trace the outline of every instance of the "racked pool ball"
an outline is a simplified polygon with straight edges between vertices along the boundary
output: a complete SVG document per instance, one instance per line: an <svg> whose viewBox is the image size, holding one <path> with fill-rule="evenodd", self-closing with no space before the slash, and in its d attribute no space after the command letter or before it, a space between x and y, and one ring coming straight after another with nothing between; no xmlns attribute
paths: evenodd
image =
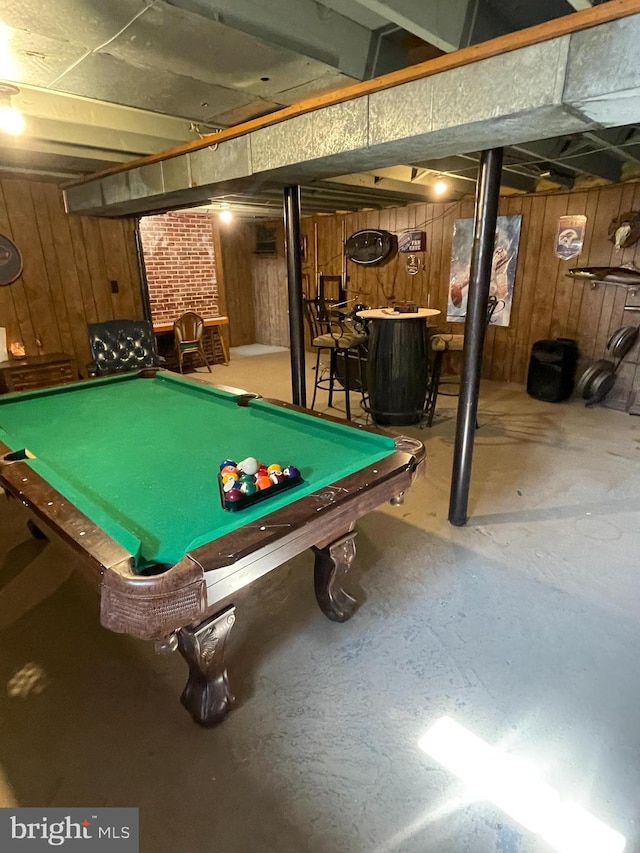
<svg viewBox="0 0 640 853"><path fill-rule="evenodd" d="M272 486L272 482L269 476L259 476L256 480L256 485L259 490L264 490L269 488Z"/></svg>
<svg viewBox="0 0 640 853"><path fill-rule="evenodd" d="M239 486L249 483L255 485L254 477L247 474L242 474L239 478Z"/></svg>
<svg viewBox="0 0 640 853"><path fill-rule="evenodd" d="M257 473L259 465L257 460L253 457L248 457L237 464L237 468L245 474L253 476Z"/></svg>
<svg viewBox="0 0 640 853"><path fill-rule="evenodd" d="M225 494L234 489L238 489L238 483L236 478L229 476L228 480L223 480L223 490Z"/></svg>
<svg viewBox="0 0 640 853"><path fill-rule="evenodd" d="M231 490L225 491L224 498L225 502L229 502L234 503L240 500L243 496L241 491L237 488L232 488Z"/></svg>
<svg viewBox="0 0 640 853"><path fill-rule="evenodd" d="M232 470L226 470L221 473L223 485L232 480L236 482L240 479L240 475L236 471Z"/></svg>
<svg viewBox="0 0 640 853"><path fill-rule="evenodd" d="M269 475L270 475L277 472L278 473L282 472L282 468L279 464L275 463L268 465L267 471Z"/></svg>
<svg viewBox="0 0 640 853"><path fill-rule="evenodd" d="M236 469L235 468L237 467L235 462L231 460L225 460L225 461L221 463L219 467L221 471L228 467Z"/></svg>
<svg viewBox="0 0 640 853"><path fill-rule="evenodd" d="M280 471L272 471L269 476L272 482L277 485L282 483L286 481L285 475Z"/></svg>
<svg viewBox="0 0 640 853"><path fill-rule="evenodd" d="M288 479L296 479L300 477L300 471L294 466L286 466L283 471L284 476Z"/></svg>
<svg viewBox="0 0 640 853"><path fill-rule="evenodd" d="M239 484L240 491L244 495L252 495L256 493L258 489L252 478L243 478L244 482L242 480Z"/></svg>

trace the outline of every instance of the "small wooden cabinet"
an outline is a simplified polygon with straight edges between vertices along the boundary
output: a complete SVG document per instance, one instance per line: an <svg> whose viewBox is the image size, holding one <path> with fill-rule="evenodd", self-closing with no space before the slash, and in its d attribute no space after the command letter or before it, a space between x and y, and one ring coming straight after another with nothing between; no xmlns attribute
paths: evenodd
<svg viewBox="0 0 640 853"><path fill-rule="evenodd" d="M30 390L74 382L78 379L73 356L63 353L54 353L45 355L27 357L0 362L0 393Z"/></svg>

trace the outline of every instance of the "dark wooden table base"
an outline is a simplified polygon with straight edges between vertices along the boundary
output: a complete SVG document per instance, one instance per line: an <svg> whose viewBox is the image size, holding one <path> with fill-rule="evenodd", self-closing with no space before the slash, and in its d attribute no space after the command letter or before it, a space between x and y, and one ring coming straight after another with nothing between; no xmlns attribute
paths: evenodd
<svg viewBox="0 0 640 853"><path fill-rule="evenodd" d="M227 639L235 622L235 606L231 605L207 619L195 628L182 628L177 633L179 651L188 664L189 670L188 680L181 697L182 704L188 710L195 722L204 727L212 727L223 721L234 703L234 697L231 691L224 656ZM357 601L343 589L342 583L356 555L355 532L351 532L323 548L314 547L314 586L317 603L326 617L335 622L346 622L357 609Z"/></svg>

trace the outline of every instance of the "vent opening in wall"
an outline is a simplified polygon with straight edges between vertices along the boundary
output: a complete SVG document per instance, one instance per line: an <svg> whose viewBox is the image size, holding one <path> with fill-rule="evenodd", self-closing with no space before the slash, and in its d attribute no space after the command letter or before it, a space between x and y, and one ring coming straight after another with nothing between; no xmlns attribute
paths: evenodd
<svg viewBox="0 0 640 853"><path fill-rule="evenodd" d="M255 253L258 254L275 255L277 253L276 238L276 229L271 227L261 226L256 226L256 242Z"/></svg>

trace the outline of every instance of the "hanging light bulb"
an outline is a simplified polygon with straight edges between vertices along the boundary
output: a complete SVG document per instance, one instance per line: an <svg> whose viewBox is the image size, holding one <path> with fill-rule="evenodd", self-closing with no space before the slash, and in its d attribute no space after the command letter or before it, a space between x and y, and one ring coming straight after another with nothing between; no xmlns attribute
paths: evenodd
<svg viewBox="0 0 640 853"><path fill-rule="evenodd" d="M219 214L219 219L224 223L229 223L232 221L233 217L231 210L227 209L223 209Z"/></svg>
<svg viewBox="0 0 640 853"><path fill-rule="evenodd" d="M25 128L25 121L21 112L12 106L10 98L19 93L19 89L12 85L0 84L0 132L15 135L21 134Z"/></svg>
<svg viewBox="0 0 640 853"><path fill-rule="evenodd" d="M440 177L435 183L433 187L434 192L438 195L443 195L448 189L448 184L444 179Z"/></svg>

